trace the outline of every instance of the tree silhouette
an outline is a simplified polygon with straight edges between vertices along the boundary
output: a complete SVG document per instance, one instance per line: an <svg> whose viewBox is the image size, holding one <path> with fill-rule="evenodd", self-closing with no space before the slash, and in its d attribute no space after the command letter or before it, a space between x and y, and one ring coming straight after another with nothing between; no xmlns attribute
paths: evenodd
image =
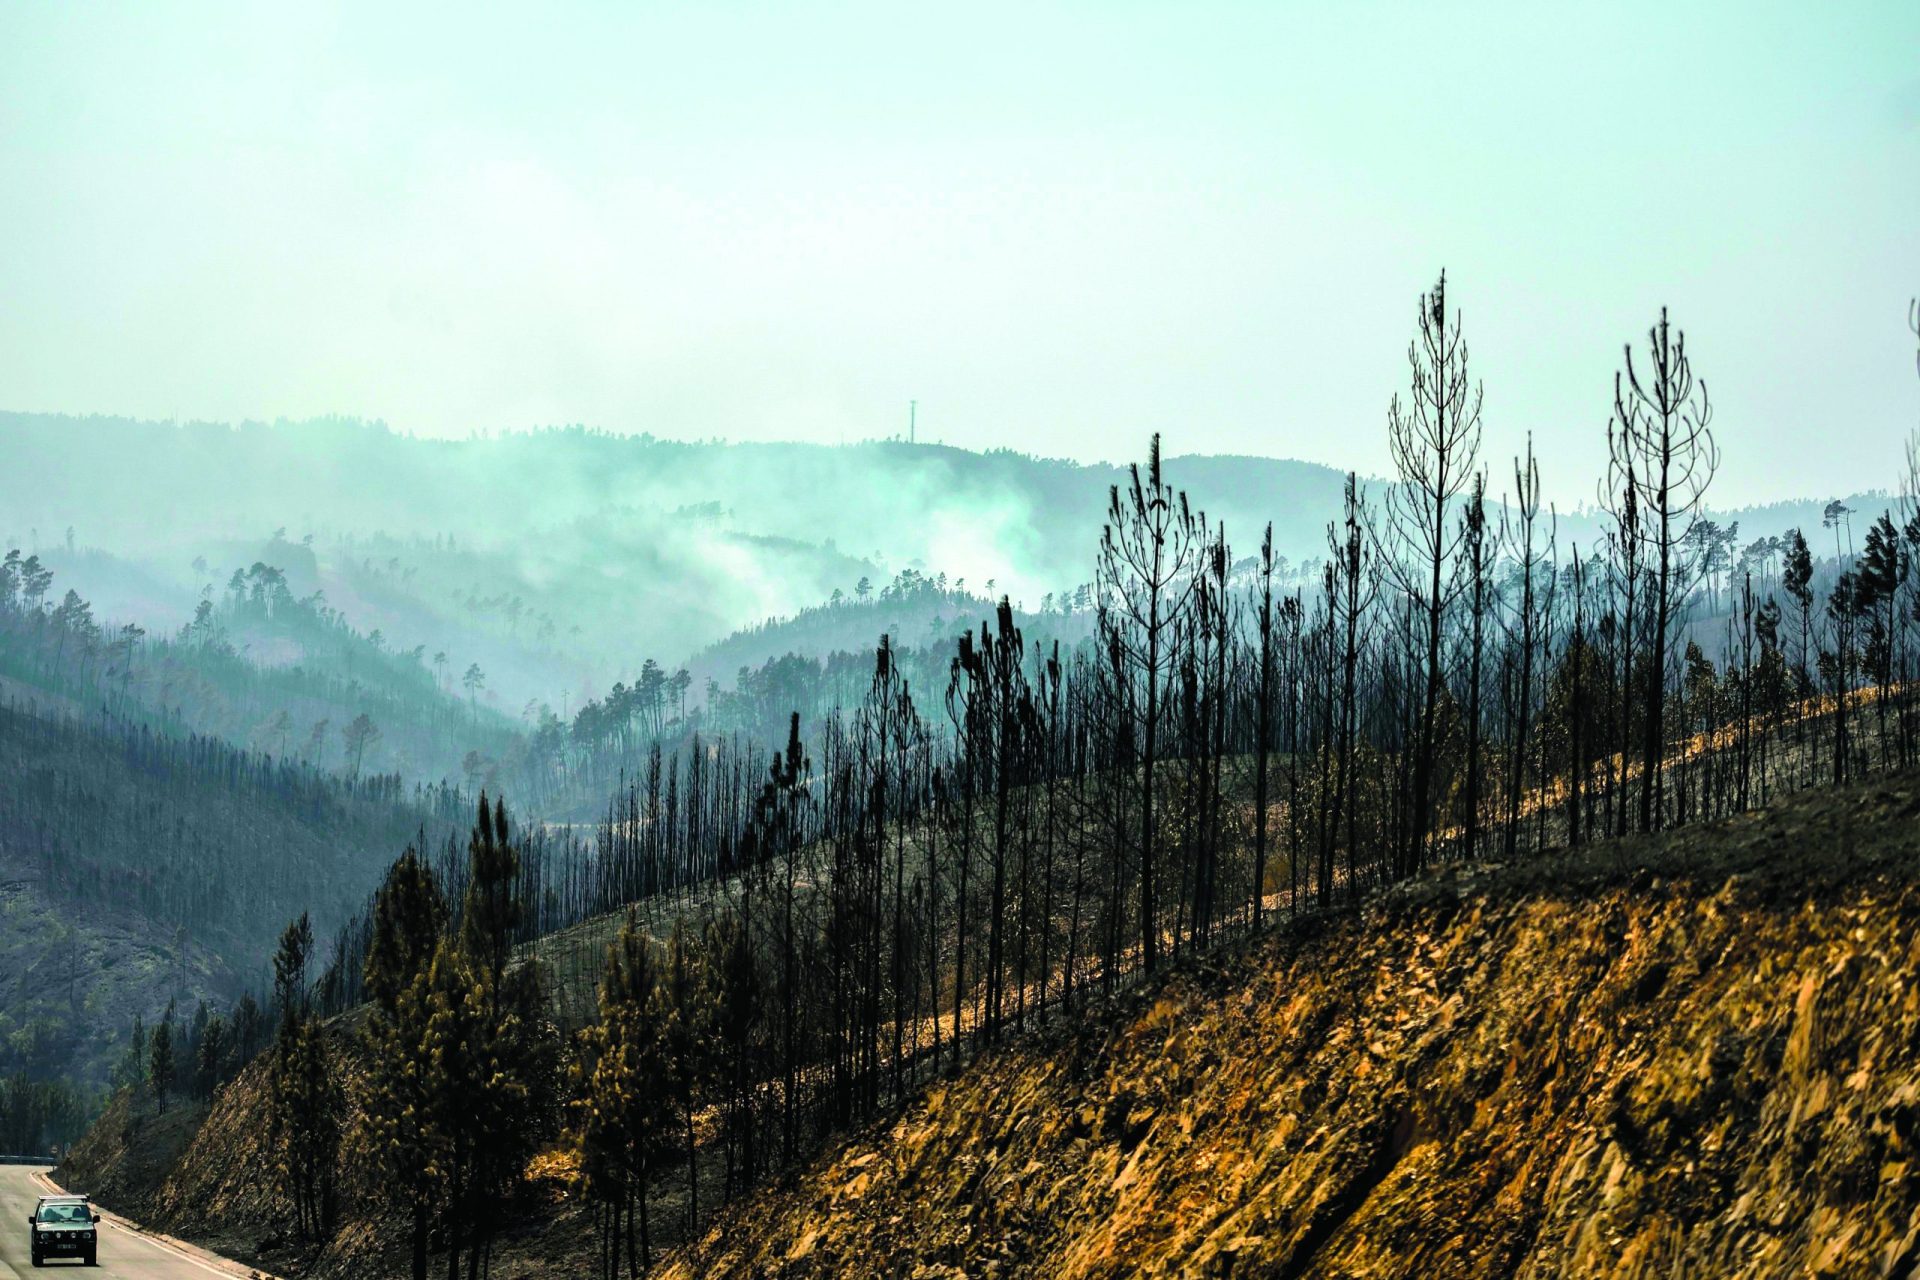
<svg viewBox="0 0 1920 1280"><path fill-rule="evenodd" d="M1649 333L1646 367L1636 364L1631 344L1625 348L1625 370L1615 375L1614 412L1608 426L1610 492L1631 491L1639 513L1630 533L1622 520L1620 534L1636 539L1651 572L1649 675L1641 757L1646 777L1640 801L1640 829L1650 831L1660 825L1664 777L1664 717L1669 663L1680 601L1702 565L1686 562L1683 551L1720 457L1710 427L1712 413L1705 383L1695 377L1682 332L1671 327L1665 308Z"/></svg>
<svg viewBox="0 0 1920 1280"><path fill-rule="evenodd" d="M168 1097L174 1086L175 1067L172 1010L170 1006L166 1015L153 1031L148 1061L148 1080L158 1111L164 1114Z"/></svg>
<svg viewBox="0 0 1920 1280"><path fill-rule="evenodd" d="M351 776L358 778L365 749L380 737L380 730L366 713L362 712L342 730L346 751L351 759Z"/></svg>
<svg viewBox="0 0 1920 1280"><path fill-rule="evenodd" d="M1422 696L1414 770L1413 819L1409 843L1397 870L1404 875L1424 864L1428 854L1440 698L1444 676L1443 644L1449 616L1463 584L1449 571L1465 531L1450 519L1453 501L1472 488L1477 461L1483 393L1470 379L1467 348L1457 309L1448 323L1445 271L1418 304L1416 338L1407 347L1412 386L1406 403L1396 394L1390 406L1388 439L1399 482L1386 488L1383 530L1391 545L1378 560L1422 622Z"/></svg>
<svg viewBox="0 0 1920 1280"><path fill-rule="evenodd" d="M485 676L477 662L470 664L462 679L462 684L468 695L473 719L477 724L477 692L485 686Z"/></svg>
<svg viewBox="0 0 1920 1280"><path fill-rule="evenodd" d="M1157 833L1154 818L1157 759L1165 688L1173 670L1178 633L1194 589L1197 524L1183 493L1175 493L1163 476L1160 437L1153 435L1144 481L1137 463L1130 467L1128 486L1112 485L1107 520L1102 533L1097 573L1101 627L1121 662L1121 675L1135 690L1131 702L1137 709L1139 793L1138 811L1139 925L1143 962L1149 974L1156 969L1159 952L1159 928L1155 903Z"/></svg>

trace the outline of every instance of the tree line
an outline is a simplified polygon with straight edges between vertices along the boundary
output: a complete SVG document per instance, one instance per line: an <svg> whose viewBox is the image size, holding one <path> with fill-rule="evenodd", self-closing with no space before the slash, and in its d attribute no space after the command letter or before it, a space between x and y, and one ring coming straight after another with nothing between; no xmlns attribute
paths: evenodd
<svg viewBox="0 0 1920 1280"><path fill-rule="evenodd" d="M93 1100L71 1082L35 1080L22 1070L0 1078L0 1155L45 1156L53 1149L68 1146L84 1132L94 1110Z"/></svg>
<svg viewBox="0 0 1920 1280"><path fill-rule="evenodd" d="M169 1001L159 1021L149 1031L142 1016L135 1014L121 1058L112 1065L111 1084L129 1092L135 1117L143 1104L150 1104L157 1114L164 1114L170 1104L180 1100L210 1102L218 1090L239 1074L266 1044L267 1017L251 992L246 992L223 1014L199 1000L190 1019L179 1016L176 1001Z"/></svg>

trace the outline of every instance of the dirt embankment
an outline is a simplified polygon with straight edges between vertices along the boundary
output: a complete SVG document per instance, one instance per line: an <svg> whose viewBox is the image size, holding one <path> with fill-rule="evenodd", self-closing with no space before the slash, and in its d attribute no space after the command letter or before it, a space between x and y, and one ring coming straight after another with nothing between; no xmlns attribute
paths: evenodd
<svg viewBox="0 0 1920 1280"><path fill-rule="evenodd" d="M101 1204L149 1228L172 1234L239 1262L281 1273L300 1270L311 1257L287 1232L287 1206L277 1192L268 1134L264 1058L257 1059L208 1103L174 1098L164 1113L157 1112L151 1098L120 1091L55 1174L62 1185L89 1193Z"/></svg>
<svg viewBox="0 0 1920 1280"><path fill-rule="evenodd" d="M796 1181L743 1205L664 1271L685 1280L738 1276L1906 1276L1920 1257L1920 890L1920 783L1905 779L1843 793L1804 796L1770 812L1524 868L1467 871L1382 897L1362 913L1186 970L1127 999L1102 1026L1014 1046L932 1090L899 1121L858 1136Z"/></svg>
<svg viewBox="0 0 1920 1280"><path fill-rule="evenodd" d="M147 1223L155 1216L157 1193L195 1138L207 1116L207 1106L176 1098L161 1114L146 1097L136 1100L130 1090L118 1091L54 1174L61 1185L83 1192L125 1216Z"/></svg>

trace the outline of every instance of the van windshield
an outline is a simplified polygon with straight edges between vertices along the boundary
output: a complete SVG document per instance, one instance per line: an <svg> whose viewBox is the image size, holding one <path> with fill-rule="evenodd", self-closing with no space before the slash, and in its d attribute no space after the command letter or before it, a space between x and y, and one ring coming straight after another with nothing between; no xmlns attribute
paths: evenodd
<svg viewBox="0 0 1920 1280"><path fill-rule="evenodd" d="M87 1204L72 1202L43 1204L39 1209L37 1221L44 1224L63 1225L91 1224L91 1217Z"/></svg>

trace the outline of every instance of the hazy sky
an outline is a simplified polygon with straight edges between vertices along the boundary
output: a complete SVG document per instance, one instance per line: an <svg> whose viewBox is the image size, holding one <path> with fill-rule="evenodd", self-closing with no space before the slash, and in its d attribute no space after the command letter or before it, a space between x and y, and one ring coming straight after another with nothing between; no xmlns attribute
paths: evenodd
<svg viewBox="0 0 1920 1280"><path fill-rule="evenodd" d="M435 435L566 422L689 437L851 439L899 430L915 397L926 436L1084 458L1129 457L1159 428L1175 452L1257 452L1383 470L1385 408L1404 373L1417 294L1445 264L1485 383L1489 454L1504 458L1532 431L1547 442L1546 485L1564 506L1590 497L1619 349L1670 304L1715 395L1725 464L1713 497L1728 502L1883 485L1920 409L1906 301L1920 288L1920 3L1668 3L1442 4L783 6L7 3L0 19L0 407L226 419L344 412Z"/></svg>

